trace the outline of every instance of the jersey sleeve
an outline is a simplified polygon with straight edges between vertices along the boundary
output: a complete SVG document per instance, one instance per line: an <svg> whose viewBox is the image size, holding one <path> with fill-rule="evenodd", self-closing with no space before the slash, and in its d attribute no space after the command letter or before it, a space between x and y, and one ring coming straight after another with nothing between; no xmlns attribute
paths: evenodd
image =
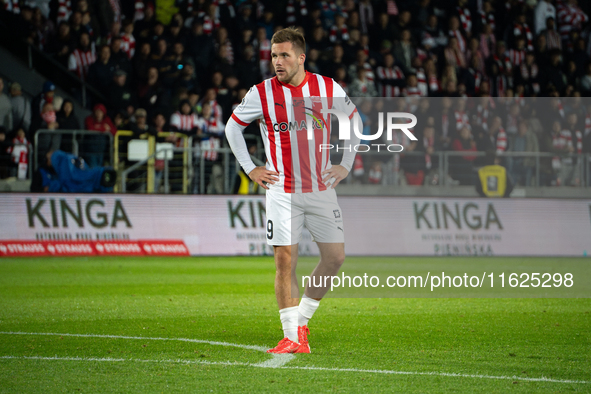
<svg viewBox="0 0 591 394"><path fill-rule="evenodd" d="M233 119L242 126L246 127L252 122L263 117L263 111L261 99L257 88L254 85L248 92L242 100L242 101L235 109L231 117Z"/></svg>
<svg viewBox="0 0 591 394"><path fill-rule="evenodd" d="M334 108L346 114L351 120L357 110L356 107L341 86L337 83L333 81L333 104ZM352 169L356 153L356 150L351 148L361 143L359 138L351 129L351 139L344 141L344 148L342 160L340 164L342 166L349 171Z"/></svg>
<svg viewBox="0 0 591 394"><path fill-rule="evenodd" d="M170 121L170 126L176 127L177 130L181 128L181 121L180 116L176 113L175 113L171 116Z"/></svg>
<svg viewBox="0 0 591 394"><path fill-rule="evenodd" d="M334 99L333 104L334 108L339 110L347 115L350 120L352 118L356 110L356 106L348 96L341 86L335 81L333 81L333 95Z"/></svg>

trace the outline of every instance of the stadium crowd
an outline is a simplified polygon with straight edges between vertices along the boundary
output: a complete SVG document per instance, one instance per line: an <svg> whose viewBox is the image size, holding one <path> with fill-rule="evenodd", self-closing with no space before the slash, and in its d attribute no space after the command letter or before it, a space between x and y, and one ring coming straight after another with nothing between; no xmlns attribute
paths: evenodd
<svg viewBox="0 0 591 394"><path fill-rule="evenodd" d="M506 152L549 152L557 155L541 160L541 185L581 185L578 159L561 154L591 152L591 100L591 48L589 14L591 4L574 0L418 0L329 0L325 1L287 0L276 2L260 0L2 0L1 20L20 38L40 49L100 92L100 99L90 104L93 113L84 121L84 129L115 134L117 130L132 130L135 134L177 131L192 136L201 149L196 149L197 155L224 144L224 124L251 86L274 75L270 52L270 40L275 30L296 25L305 35L307 43L306 70L332 77L353 97L399 97L399 109L415 113L422 122L414 131L419 141L398 138L408 154L373 157L358 155L353 172L354 181L366 183L439 184L437 152L448 151L501 153ZM47 81L41 94L30 102L23 96L17 80L8 87L0 77L0 149L10 155L11 171L0 175L26 176L26 144L39 129L80 129L71 101L54 96L55 85ZM451 183L474 184L474 169L488 159L469 155L450 158L449 173ZM532 185L536 161L534 157L510 158L492 158L507 167L515 185ZM358 107L363 116L371 117L378 107L369 99ZM45 150L59 148L64 142L51 137L45 144ZM102 165L103 157L98 153L87 159L91 166ZM250 125L246 133L258 135L257 125ZM214 154L205 157L211 163L221 159ZM527 97L549 97L535 102Z"/></svg>

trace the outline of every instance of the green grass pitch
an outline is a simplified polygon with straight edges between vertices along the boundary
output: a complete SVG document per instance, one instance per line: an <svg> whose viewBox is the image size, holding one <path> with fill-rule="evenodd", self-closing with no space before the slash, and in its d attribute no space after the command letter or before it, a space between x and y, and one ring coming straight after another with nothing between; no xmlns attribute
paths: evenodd
<svg viewBox="0 0 591 394"><path fill-rule="evenodd" d="M0 393L50 392L160 392L370 392L591 392L591 299L381 298L325 298L310 324L312 353L284 357L270 356L260 349L273 346L283 337L273 291L274 267L272 257L116 258L34 258L0 259ZM429 262L430 258L408 258L408 264ZM499 263L512 262L507 258L498 258Z"/></svg>

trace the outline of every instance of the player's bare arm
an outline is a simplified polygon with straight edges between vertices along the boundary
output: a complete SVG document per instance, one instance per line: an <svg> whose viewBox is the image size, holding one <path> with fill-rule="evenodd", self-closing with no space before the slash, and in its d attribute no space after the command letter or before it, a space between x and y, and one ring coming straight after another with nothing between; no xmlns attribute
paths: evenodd
<svg viewBox="0 0 591 394"><path fill-rule="evenodd" d="M256 183L265 189L269 189L265 183L270 184L274 184L279 180L278 176L280 175L278 172L269 170L263 166L259 166L252 170L248 175L252 181Z"/></svg>

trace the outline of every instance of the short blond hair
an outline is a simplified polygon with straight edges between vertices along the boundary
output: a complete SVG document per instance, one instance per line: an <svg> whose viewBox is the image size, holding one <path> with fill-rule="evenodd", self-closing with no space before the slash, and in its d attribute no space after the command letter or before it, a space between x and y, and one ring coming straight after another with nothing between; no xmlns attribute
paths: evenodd
<svg viewBox="0 0 591 394"><path fill-rule="evenodd" d="M305 39L302 33L294 27L290 27L278 31L274 34L271 40L271 44L277 44L281 43L290 42L295 50L299 50L302 54L306 52L306 46Z"/></svg>

